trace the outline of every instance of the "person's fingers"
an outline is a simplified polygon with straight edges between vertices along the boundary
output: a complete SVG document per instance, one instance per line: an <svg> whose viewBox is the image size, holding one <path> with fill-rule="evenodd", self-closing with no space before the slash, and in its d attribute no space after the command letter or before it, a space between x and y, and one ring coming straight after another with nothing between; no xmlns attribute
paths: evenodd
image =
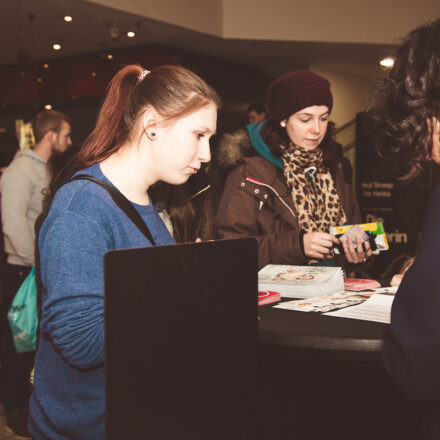
<svg viewBox="0 0 440 440"><path fill-rule="evenodd" d="M363 259L364 255L364 248L362 244L362 240L361 236L357 235L356 238L356 244L355 249L356 253L360 256L361 254Z"/></svg>
<svg viewBox="0 0 440 440"><path fill-rule="evenodd" d="M335 236L334 235L322 232L318 234L320 234L320 238L323 240L329 241L331 243L331 247L332 246L336 244L337 245L340 243L338 238Z"/></svg>
<svg viewBox="0 0 440 440"><path fill-rule="evenodd" d="M354 247L351 239L343 238L341 240L343 247L345 255L348 256L352 257L354 254Z"/></svg>
<svg viewBox="0 0 440 440"><path fill-rule="evenodd" d="M328 248L326 249L330 249L333 248L334 244L333 241L331 241L326 239L322 239L318 241L317 240L316 244L320 244L318 245Z"/></svg>
<svg viewBox="0 0 440 440"><path fill-rule="evenodd" d="M339 240L331 234L326 233L322 232L313 232L311 233L307 233L304 237L304 244L306 255L310 257L322 259L331 252L335 244L339 244Z"/></svg>
<svg viewBox="0 0 440 440"><path fill-rule="evenodd" d="M355 249L353 242L351 239L345 239L343 240L344 252L348 262L351 263L356 264L362 261L363 261L363 256L359 256Z"/></svg>
<svg viewBox="0 0 440 440"><path fill-rule="evenodd" d="M366 261L367 256L368 252L370 249L369 243L367 242L362 242L362 240L361 236L357 236L356 239L356 249L355 247L357 263L361 263Z"/></svg>
<svg viewBox="0 0 440 440"><path fill-rule="evenodd" d="M328 247L323 246L320 244L319 244L316 243L311 245L311 250L315 252L317 252L321 254L326 254L330 251Z"/></svg>

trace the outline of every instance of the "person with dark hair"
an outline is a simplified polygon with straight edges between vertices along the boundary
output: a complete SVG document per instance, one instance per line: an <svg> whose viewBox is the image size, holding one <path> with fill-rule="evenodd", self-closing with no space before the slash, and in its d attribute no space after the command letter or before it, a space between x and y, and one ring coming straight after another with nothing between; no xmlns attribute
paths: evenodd
<svg viewBox="0 0 440 440"><path fill-rule="evenodd" d="M152 204L147 190L159 180L174 185L182 185L201 168L201 164L210 160L209 138L216 132L216 115L220 103L216 92L194 73L180 66L161 66L149 72L138 65L129 65L120 70L112 79L95 128L82 147L73 168L77 172L70 181L57 190L39 234L39 246L42 298L40 333L34 377L34 389L30 401L29 430L35 440L52 439L104 440L105 436L104 315L103 256L108 250L172 244L173 239ZM138 220L138 225L113 200L112 195L131 205Z"/></svg>
<svg viewBox="0 0 440 440"><path fill-rule="evenodd" d="M269 264L334 264L333 247L339 244L339 240L329 233L330 227L361 222L360 212L351 187L345 182L342 163L342 149L333 139L328 120L333 104L329 81L310 71L293 71L272 82L267 90L267 102L271 115L269 120L247 126L247 134L243 132L225 136L220 143L218 160L223 167L236 166L226 180L216 219L218 233L223 238L254 236L259 240L259 267ZM358 236L356 248L351 241L343 240L346 262L354 264L362 263L372 254L368 242L364 248Z"/></svg>
<svg viewBox="0 0 440 440"><path fill-rule="evenodd" d="M440 258L440 184L433 191L428 204L418 250L413 263L407 270L400 285L393 303L391 318L391 339L385 343L383 354L386 370L403 392L411 398L424 403L419 439L440 439L440 281L438 265ZM440 164L440 18L411 31L395 51L393 67L378 86L376 97L370 112L377 124L380 141L378 150L384 158L390 159L390 165L399 164L395 168L400 179L410 179L420 173L430 160Z"/></svg>
<svg viewBox="0 0 440 440"><path fill-rule="evenodd" d="M264 103L259 101L258 101L249 105L247 109L247 113L248 121L249 124L259 122L261 122L268 118L268 112L266 107Z"/></svg>
<svg viewBox="0 0 440 440"><path fill-rule="evenodd" d="M176 243L182 243L196 241L204 241L216 239L215 222L214 214L216 207L217 192L218 192L220 185L214 172L203 167L198 173L191 177L185 184L177 186L172 185L168 186L167 197L162 200L162 207L168 216L173 237ZM152 198L154 203L154 195Z"/></svg>
<svg viewBox="0 0 440 440"><path fill-rule="evenodd" d="M5 251L7 255L6 263L2 269L2 279L4 298L0 311L0 321L2 340L0 346L3 353L2 384L4 405L7 416L7 428L16 434L27 435L26 424L29 393L28 377L33 363L33 352L17 354L15 348L7 317L8 310L19 287L35 263L35 221L42 211L42 202L50 180L50 174L47 162L53 155L65 151L71 143L69 118L60 112L52 111L43 111L36 116L34 127L36 138L36 144L33 148L19 151L4 172L0 181L2 225Z"/></svg>

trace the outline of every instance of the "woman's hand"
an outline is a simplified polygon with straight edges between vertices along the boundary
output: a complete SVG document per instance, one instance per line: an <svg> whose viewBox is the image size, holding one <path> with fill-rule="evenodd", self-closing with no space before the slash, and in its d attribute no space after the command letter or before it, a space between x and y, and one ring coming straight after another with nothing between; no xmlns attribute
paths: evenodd
<svg viewBox="0 0 440 440"><path fill-rule="evenodd" d="M392 286L399 286L404 276L409 268L412 264L414 260L414 258L408 258L402 266L400 271L396 274L393 277L390 284Z"/></svg>
<svg viewBox="0 0 440 440"><path fill-rule="evenodd" d="M362 263L366 261L366 259L370 258L372 254L370 243L367 240L362 243L362 239L360 235L356 235L356 246L351 238L341 238L341 242L343 246L344 251L347 262L353 264L357 264Z"/></svg>
<svg viewBox="0 0 440 440"><path fill-rule="evenodd" d="M305 255L310 258L322 259L331 252L334 246L335 245L339 244L339 241L334 235L322 232L313 232L304 234L303 239Z"/></svg>

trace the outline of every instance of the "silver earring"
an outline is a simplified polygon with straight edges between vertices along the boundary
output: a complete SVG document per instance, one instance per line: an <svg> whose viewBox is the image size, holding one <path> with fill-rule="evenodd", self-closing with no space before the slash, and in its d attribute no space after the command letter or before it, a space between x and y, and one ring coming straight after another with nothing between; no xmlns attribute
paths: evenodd
<svg viewBox="0 0 440 440"><path fill-rule="evenodd" d="M147 135L150 139L151 140L155 140L156 136L156 134L157 133L153 132L148 133L147 131Z"/></svg>
<svg viewBox="0 0 440 440"><path fill-rule="evenodd" d="M281 121L280 124L281 127L285 128L286 126L286 122L285 121Z"/></svg>

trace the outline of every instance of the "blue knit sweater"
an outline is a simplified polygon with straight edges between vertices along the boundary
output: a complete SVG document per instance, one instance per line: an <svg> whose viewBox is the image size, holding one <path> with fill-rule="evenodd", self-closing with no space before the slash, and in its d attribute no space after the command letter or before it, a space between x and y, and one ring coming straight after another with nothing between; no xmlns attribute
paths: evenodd
<svg viewBox="0 0 440 440"><path fill-rule="evenodd" d="M39 242L43 295L40 339L36 362L34 389L30 402L29 432L37 440L99 440L105 438L104 332L103 253L113 249L141 247L151 245L142 233L114 203L105 189L90 181L75 181L63 186L57 193L39 236ZM152 205L144 206L133 204L148 226L157 245L173 244L171 236ZM81 172L110 183L102 173L98 163Z"/></svg>

